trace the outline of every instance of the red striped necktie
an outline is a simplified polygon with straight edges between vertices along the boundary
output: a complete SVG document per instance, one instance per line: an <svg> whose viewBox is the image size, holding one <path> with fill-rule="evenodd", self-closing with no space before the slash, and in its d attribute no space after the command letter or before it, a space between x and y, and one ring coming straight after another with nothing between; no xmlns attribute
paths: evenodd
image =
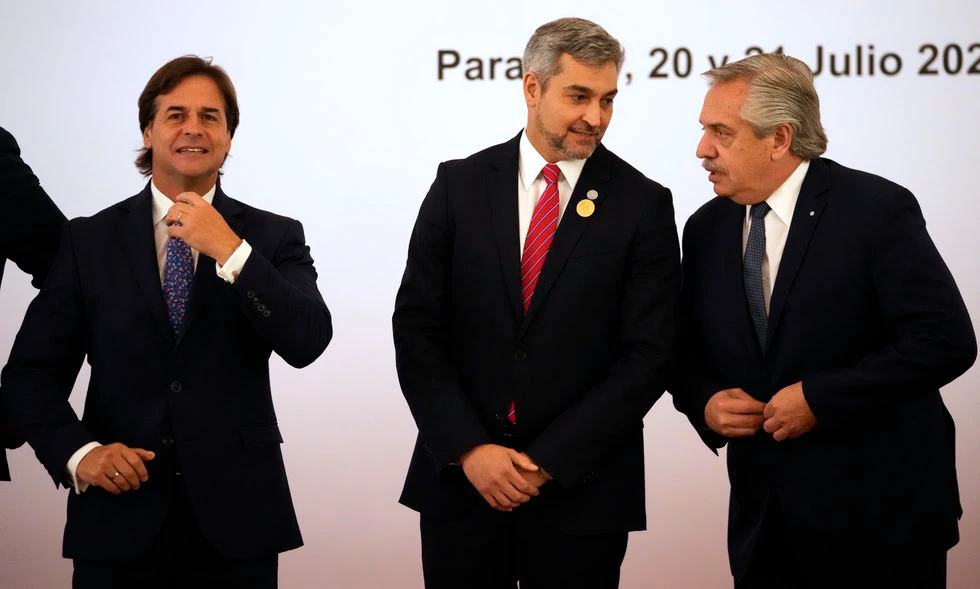
<svg viewBox="0 0 980 589"><path fill-rule="evenodd" d="M554 238L558 223L559 213L559 199L558 182L560 171L557 165L550 163L545 165L541 172L546 182L546 187L534 209L525 240L521 263L522 305L525 315L528 309L550 246ZM512 400L507 417L511 423L516 423L516 414L515 405Z"/></svg>

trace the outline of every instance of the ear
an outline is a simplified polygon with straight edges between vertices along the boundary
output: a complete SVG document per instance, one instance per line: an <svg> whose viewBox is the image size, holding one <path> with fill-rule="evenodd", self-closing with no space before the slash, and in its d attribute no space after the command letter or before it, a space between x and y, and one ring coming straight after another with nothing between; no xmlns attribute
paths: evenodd
<svg viewBox="0 0 980 589"><path fill-rule="evenodd" d="M790 149L793 137L793 131L791 126L786 123L781 123L772 134L772 159L777 160L785 156L786 154L791 153Z"/></svg>
<svg viewBox="0 0 980 589"><path fill-rule="evenodd" d="M143 132L143 147L146 149L150 149L152 146L151 134L152 128L152 123L146 127Z"/></svg>
<svg viewBox="0 0 980 589"><path fill-rule="evenodd" d="M537 76L532 72L525 72L523 79L523 90L526 103L529 108L535 106L540 97L541 89Z"/></svg>

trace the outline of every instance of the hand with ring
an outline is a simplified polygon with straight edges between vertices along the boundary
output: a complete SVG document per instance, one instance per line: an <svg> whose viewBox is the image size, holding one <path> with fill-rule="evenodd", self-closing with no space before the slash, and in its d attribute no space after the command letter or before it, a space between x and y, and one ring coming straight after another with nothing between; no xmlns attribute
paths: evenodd
<svg viewBox="0 0 980 589"><path fill-rule="evenodd" d="M139 489L140 485L148 480L148 474L144 462L153 460L155 453L141 448L130 448L120 442L92 448L79 462L75 475L78 482L99 487L115 495Z"/></svg>

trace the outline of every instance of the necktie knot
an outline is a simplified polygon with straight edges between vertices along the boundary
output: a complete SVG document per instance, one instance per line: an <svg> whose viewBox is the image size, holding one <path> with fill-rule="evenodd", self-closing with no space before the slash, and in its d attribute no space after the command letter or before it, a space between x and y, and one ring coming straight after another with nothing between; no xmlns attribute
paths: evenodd
<svg viewBox="0 0 980 589"><path fill-rule="evenodd" d="M771 209L770 205L766 202L762 202L757 204L752 205L750 213L753 220L761 219L765 217Z"/></svg>
<svg viewBox="0 0 980 589"><path fill-rule="evenodd" d="M558 182L560 170L556 164L550 163L544 166L541 172L549 186Z"/></svg>

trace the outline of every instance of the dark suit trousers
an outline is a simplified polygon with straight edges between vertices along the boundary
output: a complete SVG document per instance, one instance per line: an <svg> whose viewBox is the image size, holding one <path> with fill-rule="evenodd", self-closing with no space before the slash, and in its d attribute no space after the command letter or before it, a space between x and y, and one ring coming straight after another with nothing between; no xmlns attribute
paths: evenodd
<svg viewBox="0 0 980 589"><path fill-rule="evenodd" d="M542 524L536 516L533 503L544 498L538 497L508 513L495 511L481 499L479 504L459 518L445 521L422 514L420 520L423 570L426 589L515 589L519 580L521 589L547 589L557 587L569 589L614 589L619 586L620 569L626 550L628 537L626 532L584 535L564 534Z"/></svg>
<svg viewBox="0 0 980 589"><path fill-rule="evenodd" d="M226 587L253 589L275 589L278 585L278 554L249 559L228 559L219 554L208 542L201 531L192 509L182 477L176 476L170 509L161 530L149 552L144 558L127 562L74 561L73 589L119 589L137 587L144 589L188 589ZM117 530L122 535L127 530Z"/></svg>
<svg viewBox="0 0 980 589"><path fill-rule="evenodd" d="M876 547L870 545L865 553L846 552L829 542L822 546L799 546L784 525L777 505L774 501L768 506L758 541L746 574L734 583L735 589L857 589L880 588L897 589L946 589L946 551L938 548L901 552L877 553L870 551Z"/></svg>

